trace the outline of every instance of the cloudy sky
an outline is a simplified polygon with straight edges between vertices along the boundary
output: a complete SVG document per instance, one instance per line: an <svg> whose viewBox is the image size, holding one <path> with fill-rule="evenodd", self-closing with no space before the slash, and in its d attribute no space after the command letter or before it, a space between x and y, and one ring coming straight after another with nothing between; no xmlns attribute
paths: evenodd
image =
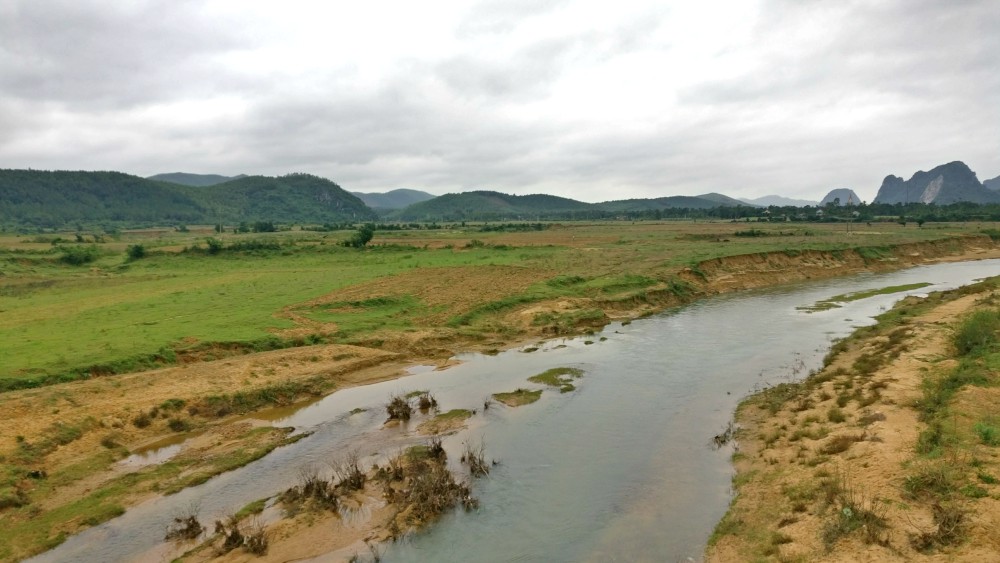
<svg viewBox="0 0 1000 563"><path fill-rule="evenodd" d="M869 202L886 174L905 176L954 160L963 160L983 179L1000 175L1000 7L996 0L821 1L817 0L648 1L638 0L382 1L0 0L0 168L118 170L144 176L162 172L276 175L304 171L329 178L351 191L382 191L405 186L438 194L482 188L520 194L545 192L588 201L718 192L741 198L774 194L818 200L831 188L851 187Z"/></svg>

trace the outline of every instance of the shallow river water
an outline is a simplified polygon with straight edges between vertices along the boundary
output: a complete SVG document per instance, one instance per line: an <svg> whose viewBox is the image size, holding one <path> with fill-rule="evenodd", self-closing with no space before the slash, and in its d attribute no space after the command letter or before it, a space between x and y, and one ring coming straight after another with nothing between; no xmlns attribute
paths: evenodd
<svg viewBox="0 0 1000 563"><path fill-rule="evenodd" d="M177 555L177 548L162 541L171 518L195 507L205 525L255 500L270 496L296 484L300 467L336 460L355 448L363 455L387 455L418 441L410 428L383 428L385 402L391 393L429 389L444 410L455 408L479 409L468 429L444 440L451 459L457 458L464 441L485 442L487 456L500 461L487 478L474 481L473 490L482 503L479 511L451 513L429 529L387 547L382 561L697 561L714 526L724 513L730 498L731 450L711 448L711 437L724 429L741 397L763 386L798 379L819 367L832 342L864 324L905 295L956 287L1000 272L1000 260L929 265L889 274L870 274L715 297L627 324L613 323L594 336L544 342L537 351L512 350L495 356L461 355L462 364L439 372L419 366L403 379L340 391L271 423L313 433L249 465L172 496L149 500L115 519L77 535L32 561L166 561ZM560 366L577 367L585 371L574 392L546 391L539 402L514 409L496 404L484 412L482 402L493 393L537 386L526 381L529 376ZM919 282L934 284L920 290L866 298L829 310L810 313L796 309L843 293ZM341 560L342 553L322 556L315 561Z"/></svg>

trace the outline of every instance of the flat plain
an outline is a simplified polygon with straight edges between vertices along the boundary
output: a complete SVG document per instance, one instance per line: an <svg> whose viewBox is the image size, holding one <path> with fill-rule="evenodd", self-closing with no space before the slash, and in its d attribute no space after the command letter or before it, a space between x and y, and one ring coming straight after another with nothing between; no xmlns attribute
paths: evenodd
<svg viewBox="0 0 1000 563"><path fill-rule="evenodd" d="M866 270L893 269L930 260L984 257L995 251L989 224L853 225L830 223L703 222L697 221L463 225L378 231L365 249L342 246L353 233L293 230L274 233L217 234L210 228L130 230L112 235L73 233L0 236L0 416L9 422L0 431L0 521L11 531L0 544L0 559L19 559L57 544L68 535L109 518L147 497L181 489L258 458L287 440L283 432L249 428L234 415L309 399L349 386L400 376L404 366L423 361L445 365L455 352L469 350L489 352L540 339L594 330L611 320L633 318L715 293ZM205 436L171 462L124 474L113 468L129 453L177 436Z"/></svg>

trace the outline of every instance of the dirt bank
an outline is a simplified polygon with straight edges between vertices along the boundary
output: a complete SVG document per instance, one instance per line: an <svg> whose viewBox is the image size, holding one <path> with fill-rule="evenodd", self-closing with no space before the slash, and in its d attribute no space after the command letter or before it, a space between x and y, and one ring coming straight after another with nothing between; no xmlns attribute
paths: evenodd
<svg viewBox="0 0 1000 563"><path fill-rule="evenodd" d="M879 326L862 329L836 347L825 368L801 384L783 384L749 397L738 409L738 452L733 456L737 472L733 481L736 494L729 511L716 529L706 555L706 561L907 561L917 559L959 561L999 561L1000 543L994 531L1000 527L999 444L976 437L977 424L990 423L1000 404L996 370L984 367L981 380L960 376L982 385L962 384L955 374L968 369L969 358L958 358L953 341L956 325L972 311L997 307L997 283L984 283L980 287L936 294L924 300L908 298L880 320Z"/></svg>

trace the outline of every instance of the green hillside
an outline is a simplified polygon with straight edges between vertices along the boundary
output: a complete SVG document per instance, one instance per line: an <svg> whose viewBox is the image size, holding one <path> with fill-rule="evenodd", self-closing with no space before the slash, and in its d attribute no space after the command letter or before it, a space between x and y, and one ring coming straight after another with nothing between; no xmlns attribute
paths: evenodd
<svg viewBox="0 0 1000 563"><path fill-rule="evenodd" d="M719 193L711 192L712 193L702 194L696 197L712 202L717 206L733 207L736 206L744 206L748 205L747 203L737 199ZM757 206L753 204L749 204L752 206Z"/></svg>
<svg viewBox="0 0 1000 563"><path fill-rule="evenodd" d="M670 209L712 209L720 207L743 206L748 208L747 204L720 194L713 194L697 196L673 196L645 199L633 199L612 201L596 204L597 208L609 212L629 212Z"/></svg>
<svg viewBox="0 0 1000 563"><path fill-rule="evenodd" d="M329 180L305 174L293 174L275 178L259 176L247 177L211 186L188 186L151 180L116 172L0 170L0 226L7 228L30 227L34 228L119 227L191 224L205 224L268 221L280 223L329 223L371 221L377 218L376 214L357 198Z"/></svg>
<svg viewBox="0 0 1000 563"><path fill-rule="evenodd" d="M415 204L389 215L394 219L408 221L437 220L451 221L468 220L524 220L544 218L583 218L590 217L594 209L593 204L545 194L538 194L519 196L490 191L474 191L454 194L448 194Z"/></svg>
<svg viewBox="0 0 1000 563"><path fill-rule="evenodd" d="M320 223L372 221L378 216L357 197L347 192L330 180L307 174L296 173L278 177L250 176L209 187L178 186L177 190L198 202L205 211L206 221L212 223L233 223L247 221L272 221L286 223Z"/></svg>
<svg viewBox="0 0 1000 563"><path fill-rule="evenodd" d="M204 209L189 196L179 192L169 185L118 172L0 170L0 221L6 224L27 225L46 228L57 228L78 223L148 223L173 224L200 221L204 216Z"/></svg>

